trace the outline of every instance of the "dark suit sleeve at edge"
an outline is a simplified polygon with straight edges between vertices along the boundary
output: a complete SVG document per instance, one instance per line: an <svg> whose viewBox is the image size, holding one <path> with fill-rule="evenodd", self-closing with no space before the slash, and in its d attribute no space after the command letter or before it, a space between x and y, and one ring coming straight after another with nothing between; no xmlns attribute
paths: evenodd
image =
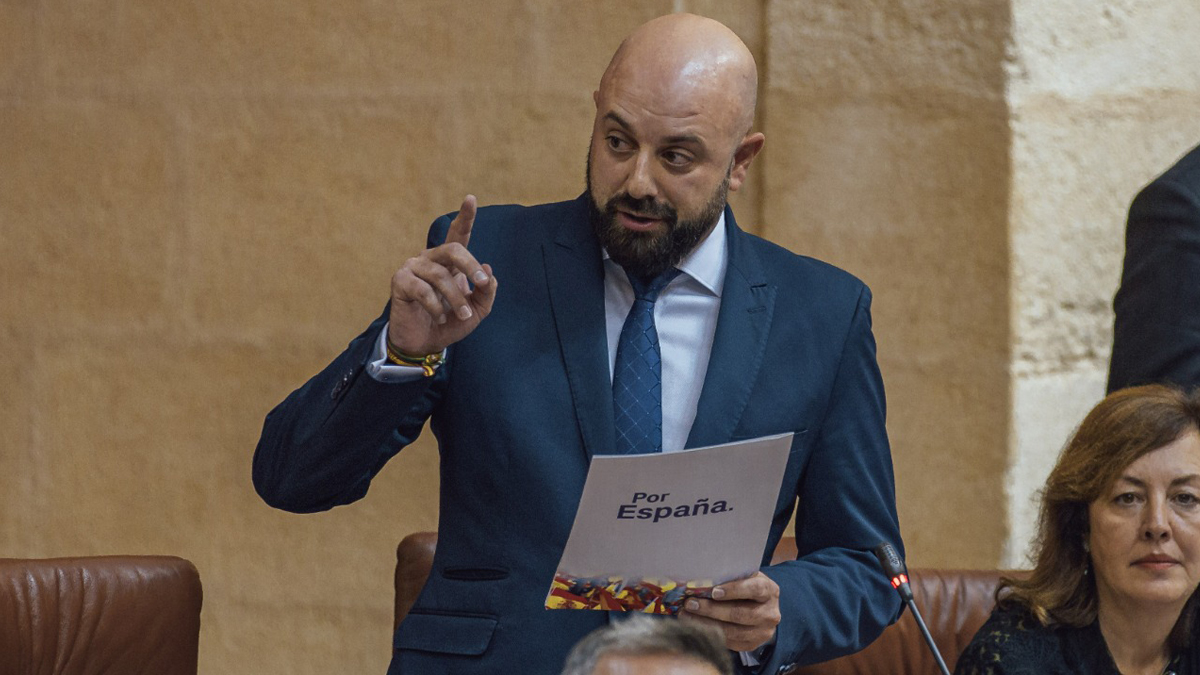
<svg viewBox="0 0 1200 675"><path fill-rule="evenodd" d="M256 491L270 506L298 513L321 511L357 500L366 494L371 480L391 457L416 439L440 397L441 388L452 366L447 362L434 376L409 383L384 383L374 380L364 369L389 315L390 306L331 363L268 414L254 455L252 475ZM430 249L444 241L454 213L438 218L430 228L425 245Z"/></svg>
<svg viewBox="0 0 1200 675"><path fill-rule="evenodd" d="M1138 195L1131 206L1126 236L1126 251L1121 284L1114 301L1115 320L1113 349L1107 391L1154 382L1172 382L1186 386L1200 386L1200 322L1195 311L1200 304L1200 199L1195 190L1178 182L1160 179L1153 182Z"/></svg>
<svg viewBox="0 0 1200 675"><path fill-rule="evenodd" d="M887 625L895 621L901 609L899 598L879 568L871 550L884 540L903 550L896 511L893 469L885 427L885 400L870 321L870 292L864 285L846 338L827 410L815 441L811 459L798 488L799 502L796 524L798 559L762 569L780 586L782 618L774 651L758 672L775 673L781 665L816 663L857 651L873 641Z"/></svg>
<svg viewBox="0 0 1200 675"><path fill-rule="evenodd" d="M389 312L385 312L348 346L331 364L290 395L267 415L253 461L253 481L258 494L271 506L294 512L315 512L357 500L367 493L369 482L393 455L417 437L437 400L439 379L445 376L446 366L433 378L423 378L411 383L385 383L374 380L364 369Z"/></svg>

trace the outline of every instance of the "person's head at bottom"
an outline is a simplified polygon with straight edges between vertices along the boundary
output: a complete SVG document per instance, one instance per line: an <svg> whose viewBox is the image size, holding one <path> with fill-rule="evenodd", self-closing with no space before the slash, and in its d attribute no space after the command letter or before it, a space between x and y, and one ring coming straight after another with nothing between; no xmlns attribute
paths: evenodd
<svg viewBox="0 0 1200 675"><path fill-rule="evenodd" d="M1089 413L1063 451L1043 491L1035 567L1029 579L1006 579L1000 598L1026 607L1041 623L1083 626L1096 621L1118 668L1126 655L1149 654L1160 662L1191 645L1196 625L1200 579L1200 394L1158 384L1122 390L1109 395Z"/></svg>
<svg viewBox="0 0 1200 675"><path fill-rule="evenodd" d="M671 619L655 619L645 616L634 616L627 620L605 626L593 631L575 645L566 660L562 675L733 675L731 653L725 648L723 638L717 629L701 624Z"/></svg>

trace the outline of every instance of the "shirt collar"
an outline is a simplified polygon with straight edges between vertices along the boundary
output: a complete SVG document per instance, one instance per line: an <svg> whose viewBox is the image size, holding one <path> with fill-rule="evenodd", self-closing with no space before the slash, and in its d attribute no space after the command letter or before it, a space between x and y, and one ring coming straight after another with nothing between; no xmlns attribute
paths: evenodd
<svg viewBox="0 0 1200 675"><path fill-rule="evenodd" d="M714 296L721 297L727 264L728 242L725 224L725 215L723 210L714 228L676 267ZM602 248L603 260L610 260L609 252Z"/></svg>

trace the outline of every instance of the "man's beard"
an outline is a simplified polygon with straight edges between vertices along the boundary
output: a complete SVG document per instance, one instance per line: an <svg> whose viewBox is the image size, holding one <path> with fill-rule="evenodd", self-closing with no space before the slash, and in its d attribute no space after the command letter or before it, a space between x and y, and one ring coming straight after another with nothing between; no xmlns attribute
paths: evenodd
<svg viewBox="0 0 1200 675"><path fill-rule="evenodd" d="M587 169L587 201L589 208L589 219L596 235L610 257L627 272L647 282L676 265L695 248L716 223L726 204L730 176L729 172L696 218L679 220L676 209L670 204L650 198L635 199L626 192L617 193L602 206L596 203L592 192L590 151ZM643 216L662 220L666 232L637 232L626 229L617 222L617 207Z"/></svg>

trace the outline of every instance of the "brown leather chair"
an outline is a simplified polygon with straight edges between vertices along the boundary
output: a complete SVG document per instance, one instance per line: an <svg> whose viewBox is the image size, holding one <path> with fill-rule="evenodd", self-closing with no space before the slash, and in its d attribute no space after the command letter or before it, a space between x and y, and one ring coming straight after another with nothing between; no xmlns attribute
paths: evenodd
<svg viewBox="0 0 1200 675"><path fill-rule="evenodd" d="M437 539L437 532L416 532L405 537L399 544L396 551L397 559L394 578L395 600L393 633L397 628L415 602L431 570Z"/></svg>
<svg viewBox="0 0 1200 675"><path fill-rule="evenodd" d="M202 590L196 567L181 558L153 556L40 559L0 559L0 673L22 675L196 675L197 669Z"/></svg>
<svg viewBox="0 0 1200 675"><path fill-rule="evenodd" d="M959 655L990 614L994 603L993 596L1002 572L994 570L911 569L910 579L919 609L948 667L952 670ZM911 612L907 611L896 624L887 628L877 640L860 652L826 662L792 669L792 675L927 675L937 672L936 662L926 645ZM405 537L397 548L397 563L395 575L395 628L412 606L430 570L437 539L437 532L419 532ZM773 555L773 562L795 559L797 553L794 538L784 537Z"/></svg>
<svg viewBox="0 0 1200 675"><path fill-rule="evenodd" d="M958 657L990 614L994 604L994 594L1001 572L987 570L910 569L910 580L918 607L949 669L953 670ZM936 662L929 650L910 611L906 611L897 623L887 628L880 637L864 649L854 654L818 664L798 668L792 671L795 675L931 675L938 672Z"/></svg>

